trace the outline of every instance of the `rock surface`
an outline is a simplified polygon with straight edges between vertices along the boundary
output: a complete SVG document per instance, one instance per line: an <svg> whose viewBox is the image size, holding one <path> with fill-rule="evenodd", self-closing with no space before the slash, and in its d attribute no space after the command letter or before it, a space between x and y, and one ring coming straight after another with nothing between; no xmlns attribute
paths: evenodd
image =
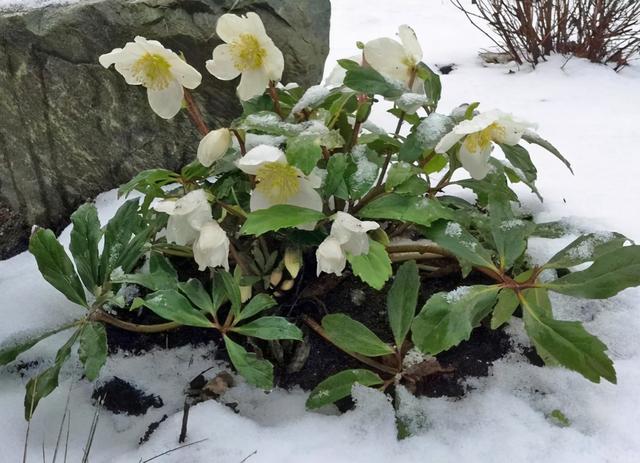
<svg viewBox="0 0 640 463"><path fill-rule="evenodd" d="M315 83L320 80L328 50L330 10L329 0L83 0L75 3L16 12L0 11L0 260L25 249L31 224L37 224L58 230L67 223L68 217L79 204L128 180L140 170L153 167L176 168L194 159L199 137L184 110L171 121L160 120L148 106L144 89L130 86L113 70L106 70L97 63L99 55L121 46L137 35L161 41L166 47L183 52L188 62L203 74L203 84L194 92L210 127L222 126L241 111L235 95L236 82L220 82L205 71L204 64L220 41L214 34L217 17L233 8L233 13L258 12L268 32L285 56L284 82Z"/></svg>

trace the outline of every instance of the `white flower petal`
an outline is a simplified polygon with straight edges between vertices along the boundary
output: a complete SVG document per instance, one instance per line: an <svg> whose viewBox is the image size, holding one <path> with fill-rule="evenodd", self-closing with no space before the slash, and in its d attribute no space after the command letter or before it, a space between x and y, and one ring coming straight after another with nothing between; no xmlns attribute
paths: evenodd
<svg viewBox="0 0 640 463"><path fill-rule="evenodd" d="M237 89L238 96L241 100L246 101L256 96L262 95L269 83L270 79L265 70L261 68L255 69L248 69L243 72L241 78L240 83Z"/></svg>
<svg viewBox="0 0 640 463"><path fill-rule="evenodd" d="M251 175L255 175L260 167L265 163L278 162L286 162L286 157L284 152L275 146L267 145L259 145L249 151L241 158L237 162L237 167L244 172Z"/></svg>
<svg viewBox="0 0 640 463"><path fill-rule="evenodd" d="M340 276L346 265L346 256L339 243L334 237L328 237L321 243L316 251L317 267L317 275L323 272L328 273L333 273Z"/></svg>
<svg viewBox="0 0 640 463"><path fill-rule="evenodd" d="M277 82L281 80L284 69L284 58L281 50L277 48L271 39L267 38L268 40L263 45L267 53L263 65L264 69L269 80Z"/></svg>
<svg viewBox="0 0 640 463"><path fill-rule="evenodd" d="M526 130L530 128L536 128L538 124L531 123L527 121L517 119L508 114L504 114L497 122L499 129L494 132L493 138L496 142L512 146L518 144Z"/></svg>
<svg viewBox="0 0 640 463"><path fill-rule="evenodd" d="M223 128L209 132L200 142L197 151L197 160L203 165L207 167L211 166L216 161L223 157L231 145L231 132L226 128Z"/></svg>
<svg viewBox="0 0 640 463"><path fill-rule="evenodd" d="M147 89L147 94L149 103L154 112L159 116L165 119L170 119L176 115L181 109L183 98L183 88L178 81L173 80L165 89L159 90Z"/></svg>
<svg viewBox="0 0 640 463"><path fill-rule="evenodd" d="M464 135L478 132L486 128L500 119L503 114L496 110L481 113L469 120L465 120L457 124L452 131L458 134Z"/></svg>
<svg viewBox="0 0 640 463"><path fill-rule="evenodd" d="M287 204L310 209L318 211L322 211L323 205L321 196L314 188L312 183L305 178L299 178L299 191L285 202Z"/></svg>
<svg viewBox="0 0 640 463"><path fill-rule="evenodd" d="M465 136L457 133L453 131L446 134L438 143L434 149L436 153L445 153L459 141Z"/></svg>
<svg viewBox="0 0 640 463"><path fill-rule="evenodd" d="M422 60L423 52L416 35L413 29L407 25L401 25L399 28L399 36L406 53L410 56L416 64Z"/></svg>
<svg viewBox="0 0 640 463"><path fill-rule="evenodd" d="M212 220L203 225L197 238L194 243L193 248L194 259L198 265L201 272L208 267L222 267L228 270L229 268L228 259L230 244L229 240L225 232L216 221Z"/></svg>
<svg viewBox="0 0 640 463"><path fill-rule="evenodd" d="M254 189L251 193L250 202L250 210L255 211L265 209L267 209L273 205L267 196L259 191Z"/></svg>
<svg viewBox="0 0 640 463"><path fill-rule="evenodd" d="M190 192L175 202L173 214L180 215L186 215L192 213L198 208L209 207L207 195L203 189L199 189Z"/></svg>
<svg viewBox="0 0 640 463"><path fill-rule="evenodd" d="M387 38L379 38L366 43L364 49L364 60L374 69L385 76L401 82L406 85L408 83L409 69L405 63L406 55L404 48L401 44L394 40Z"/></svg>
<svg viewBox="0 0 640 463"><path fill-rule="evenodd" d="M227 43L235 41L240 34L250 34L260 36L265 36L266 32L263 24L260 18L256 13L251 12L244 16L240 16L232 14L225 14L220 17L216 26L216 33L223 41Z"/></svg>
<svg viewBox="0 0 640 463"><path fill-rule="evenodd" d="M174 213L177 201L173 200L159 200L152 205L152 208L158 212L165 213L171 215Z"/></svg>
<svg viewBox="0 0 640 463"><path fill-rule="evenodd" d="M236 78L241 72L236 68L230 46L226 44L223 44L218 46L214 49L212 59L206 62L206 67L208 71L218 79L227 81Z"/></svg>
<svg viewBox="0 0 640 463"><path fill-rule="evenodd" d="M169 217L166 230L166 236L167 242L176 244L182 246L192 244L200 232L191 226L188 220L181 216L173 215Z"/></svg>
<svg viewBox="0 0 640 463"><path fill-rule="evenodd" d="M99 62L103 67L107 68L117 62L121 59L123 48L114 48L111 52L104 54L99 57Z"/></svg>
<svg viewBox="0 0 640 463"><path fill-rule="evenodd" d="M202 80L202 76L198 71L183 60L176 54L173 54L168 60L171 66L171 72L182 86L189 89L193 89L199 86Z"/></svg>
<svg viewBox="0 0 640 463"><path fill-rule="evenodd" d="M333 237L340 243L344 251L356 256L369 253L369 239L366 232L380 228L378 223L371 221L361 221L349 214L344 212L337 212L334 218L330 234Z"/></svg>
<svg viewBox="0 0 640 463"><path fill-rule="evenodd" d="M489 160L492 149L492 145L490 144L484 149L473 152L468 151L464 142L460 147L458 154L458 157L464 169L468 171L472 178L478 180L482 180L488 173L490 169Z"/></svg>

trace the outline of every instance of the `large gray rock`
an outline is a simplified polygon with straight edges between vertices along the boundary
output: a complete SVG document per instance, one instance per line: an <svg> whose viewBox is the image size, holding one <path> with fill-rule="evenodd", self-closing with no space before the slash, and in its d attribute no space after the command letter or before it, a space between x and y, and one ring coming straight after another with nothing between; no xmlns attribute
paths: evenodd
<svg viewBox="0 0 640 463"><path fill-rule="evenodd" d="M193 159L199 137L184 110L170 122L160 119L149 109L144 89L127 85L122 77L113 70L106 70L97 63L99 55L121 46L138 35L158 40L175 51L182 51L188 61L203 74L203 83L194 93L211 127L224 125L241 111L235 95L235 82L220 82L205 71L204 64L220 41L215 35L216 19L233 6L235 14L254 10L262 17L268 32L285 56L284 82L315 83L320 80L328 51L330 8L329 0L88 0L20 12L0 12L0 258L4 258L24 248L31 224L57 228L67 223L69 214L82 202L129 179L140 170L153 167L177 168Z"/></svg>

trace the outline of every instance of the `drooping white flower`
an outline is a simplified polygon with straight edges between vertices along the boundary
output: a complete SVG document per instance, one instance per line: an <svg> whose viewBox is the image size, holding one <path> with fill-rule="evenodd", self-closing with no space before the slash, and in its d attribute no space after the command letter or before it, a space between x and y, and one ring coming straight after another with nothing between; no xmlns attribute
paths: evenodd
<svg viewBox="0 0 640 463"><path fill-rule="evenodd" d="M512 146L518 144L527 128L535 128L536 124L516 119L512 116L497 110L492 110L477 115L471 119L462 121L440 140L434 149L438 153L445 153L457 143L462 140L458 153L458 157L462 165L475 180L482 180L491 169L488 162L493 148L493 142Z"/></svg>
<svg viewBox="0 0 640 463"><path fill-rule="evenodd" d="M364 47L364 59L367 64L384 76L400 82L407 87L411 87L411 90L416 93L424 93L424 87L420 79L414 79L413 85L409 85L417 65L422 59L423 54L422 49L412 28L406 25L402 25L399 29L400 42L389 38L380 38L372 40L366 43Z"/></svg>
<svg viewBox="0 0 640 463"><path fill-rule="evenodd" d="M216 161L223 157L231 145L231 133L229 129L225 128L221 128L210 132L200 141L197 152L197 158L200 163L206 167L210 166Z"/></svg>
<svg viewBox="0 0 640 463"><path fill-rule="evenodd" d="M370 244L367 232L380 228L378 223L371 221L361 221L347 213L339 211L335 215L329 236L323 241L316 251L317 267L317 272L318 276L321 272L334 273L339 276L346 265L346 254L357 256L369 253Z"/></svg>
<svg viewBox="0 0 640 463"><path fill-rule="evenodd" d="M193 254L200 271L204 270L208 267L222 267L229 271L228 255L229 255L230 242L226 233L215 220L210 220L202 225L198 236L193 245Z"/></svg>
<svg viewBox="0 0 640 463"><path fill-rule="evenodd" d="M338 240L343 250L352 255L357 256L369 253L369 239L366 233L379 228L379 224L372 221L361 221L347 213L340 211L336 213L331 230L330 235Z"/></svg>
<svg viewBox="0 0 640 463"><path fill-rule="evenodd" d="M194 242L198 238L200 230L204 224L212 221L211 209L206 192L201 189L191 192L177 200L163 200L152 206L156 211L166 213L170 216L167 225L166 237L168 242L180 245L188 245Z"/></svg>
<svg viewBox="0 0 640 463"><path fill-rule="evenodd" d="M286 204L321 211L322 207L322 198L316 190L321 184L321 179L313 173L307 176L297 168L288 163L284 152L275 146L265 145L259 145L249 151L237 162L237 166L246 173L255 176L257 184L255 189L251 192L250 205L251 211L265 209L278 204Z"/></svg>
<svg viewBox="0 0 640 463"><path fill-rule="evenodd" d="M160 42L137 36L133 42L129 42L122 48L117 48L99 57L100 64L106 68L114 64L115 68L125 79L128 84L135 85L141 85L147 88L147 94L149 103L154 112L163 118L169 119L175 116L181 108L184 92L183 87L194 90L201 82L201 74L195 69L182 60L177 54L163 46Z"/></svg>
<svg viewBox="0 0 640 463"><path fill-rule="evenodd" d="M328 273L333 273L340 277L346 265L346 255L339 242L335 237L329 236L321 243L316 251L317 269L317 275L323 272Z"/></svg>
<svg viewBox="0 0 640 463"><path fill-rule="evenodd" d="M248 100L263 93L270 81L277 81L281 79L284 67L284 59L282 53L275 45L272 40L266 33L263 23L257 14L251 12L244 16L226 14L222 15L217 22L216 33L225 43L218 46L214 49L212 59L206 62L206 69L217 78L221 80L231 80L242 74L238 90L239 99Z"/></svg>

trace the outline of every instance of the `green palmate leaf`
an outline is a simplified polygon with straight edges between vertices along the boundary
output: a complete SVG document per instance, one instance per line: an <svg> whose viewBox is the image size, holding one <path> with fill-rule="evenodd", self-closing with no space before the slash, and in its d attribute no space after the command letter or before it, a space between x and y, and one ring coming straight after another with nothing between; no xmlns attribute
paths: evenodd
<svg viewBox="0 0 640 463"><path fill-rule="evenodd" d="M617 233L591 233L579 237L551 258L544 266L546 268L566 268L593 261L610 252L623 247L628 240L625 236Z"/></svg>
<svg viewBox="0 0 640 463"><path fill-rule="evenodd" d="M429 98L430 104L433 110L435 110L441 97L442 87L441 81L439 76L425 64L421 62L417 67L417 77L424 81L425 92Z"/></svg>
<svg viewBox="0 0 640 463"><path fill-rule="evenodd" d="M510 146L508 145L500 145L507 159L511 165L505 163L504 168L505 172L509 177L511 181L515 183L520 181L527 185L536 196L542 201L544 201L538 190L536 185L537 175L537 170L534 165L527 150L519 145Z"/></svg>
<svg viewBox="0 0 640 463"><path fill-rule="evenodd" d="M401 266L396 274L395 279L387 295L387 303L389 322L393 333L396 346L401 347L408 332L415 315L420 283L419 273L415 261L408 261Z"/></svg>
<svg viewBox="0 0 640 463"><path fill-rule="evenodd" d="M270 296L264 293L260 293L253 297L246 305L241 311L239 315L236 319L236 323L250 318L256 315L277 305L277 302Z"/></svg>
<svg viewBox="0 0 640 463"><path fill-rule="evenodd" d="M458 223L446 221L438 221L429 228L424 231L425 237L432 240L448 251L454 254L457 258L476 266L484 267L496 270L491 257L491 253L480 244L477 239L464 229Z"/></svg>
<svg viewBox="0 0 640 463"><path fill-rule="evenodd" d="M210 328L213 326L206 316L192 306L188 299L175 290L161 290L153 293L147 296L144 301L144 305L163 318L167 320L174 321L183 325Z"/></svg>
<svg viewBox="0 0 640 463"><path fill-rule="evenodd" d="M611 297L624 289L640 285L640 246L634 245L616 249L597 258L591 266L585 270L571 273L563 277L543 285L550 290L571 296L592 299L603 299Z"/></svg>
<svg viewBox="0 0 640 463"><path fill-rule="evenodd" d="M30 420L40 400L48 395L56 389L58 385L58 380L60 371L64 363L70 356L72 347L76 343L81 330L77 330L57 352L54 365L45 370L36 376L31 378L27 384L26 389L24 405L25 409L25 420Z"/></svg>
<svg viewBox="0 0 640 463"><path fill-rule="evenodd" d="M537 349L542 350L544 359L550 358L559 364L581 374L588 379L597 383L603 378L612 383L616 383L616 375L613 363L605 353L606 345L597 338L586 331L580 322L561 321L555 320L547 316L545 309L539 307L524 294L520 298L523 309L523 316L527 333L532 340Z"/></svg>
<svg viewBox="0 0 640 463"><path fill-rule="evenodd" d="M191 302L202 311L215 315L216 314L211 297L207 291L204 288L201 282L196 279L192 278L185 282L178 283L178 287L181 292L186 295Z"/></svg>
<svg viewBox="0 0 640 463"><path fill-rule="evenodd" d="M536 236L544 238L558 238L562 237L566 235L570 232L570 228L565 222L561 221L553 221L555 222L537 223L535 229L532 233L532 236Z"/></svg>
<svg viewBox="0 0 640 463"><path fill-rule="evenodd" d="M278 340L283 339L302 340L303 334L299 328L282 317L272 316L265 316L232 329L233 331L243 335L266 340Z"/></svg>
<svg viewBox="0 0 640 463"><path fill-rule="evenodd" d="M348 171L348 175L346 179L351 199L356 199L361 197L368 192L377 180L379 173L379 166L375 162L378 155L364 145L356 145L351 153L351 166Z"/></svg>
<svg viewBox="0 0 640 463"><path fill-rule="evenodd" d="M347 156L342 153L338 153L331 156L327 164L327 175L325 180L323 192L325 197L335 196L335 197L346 200L349 199L349 190L346 181L351 172L352 164Z"/></svg>
<svg viewBox="0 0 640 463"><path fill-rule="evenodd" d="M252 212L248 215L246 221L241 229L241 234L259 236L270 231L276 231L282 229L316 222L324 218L324 214L318 211L301 207L288 205L276 205L269 208Z"/></svg>
<svg viewBox="0 0 640 463"><path fill-rule="evenodd" d="M150 256L149 273L124 274L119 267L111 273L110 280L115 283L129 283L136 284L155 291L167 289L176 289L178 283L177 278L177 273L169 261L161 254L154 252Z"/></svg>
<svg viewBox="0 0 640 463"><path fill-rule="evenodd" d="M454 215L453 211L445 206L435 199L409 197L391 193L374 200L359 211L358 216L362 218L381 219L395 220L412 222L420 225L429 226L438 219L447 218L452 219Z"/></svg>
<svg viewBox="0 0 640 463"><path fill-rule="evenodd" d="M229 337L225 335L224 340L229 357L233 365L240 375L244 377L248 383L263 389L271 389L273 386L273 366L270 362L257 358L256 354L247 352L242 346L232 341Z"/></svg>
<svg viewBox="0 0 640 463"><path fill-rule="evenodd" d="M351 265L353 273L370 286L375 289L380 290L392 274L391 262L387 252L385 246L376 241L370 240L370 248L368 254L356 256L347 254L347 259Z"/></svg>
<svg viewBox="0 0 640 463"><path fill-rule="evenodd" d="M59 291L65 295L70 301L88 308L83 286L72 263L61 244L57 240L54 234L51 230L39 229L31 236L29 244L29 250L36 260L40 272L46 281Z"/></svg>
<svg viewBox="0 0 640 463"><path fill-rule="evenodd" d="M322 157L322 149L317 135L302 135L292 138L287 142L286 155L288 163L299 168L305 175L310 174L314 167L316 167L317 163Z"/></svg>
<svg viewBox="0 0 640 463"><path fill-rule="evenodd" d="M423 153L428 153L432 151L443 136L450 132L455 123L451 117L436 113L432 113L428 117L421 121L414 131L408 136L406 141L399 151L399 159L403 161L412 162L417 161Z"/></svg>
<svg viewBox="0 0 640 463"><path fill-rule="evenodd" d="M383 380L376 374L368 370L362 369L355 369L353 370L346 370L329 377L317 385L310 394L307 400L306 405L308 409L316 409L334 402L350 395L353 387L357 383L369 387L383 384Z"/></svg>
<svg viewBox="0 0 640 463"><path fill-rule="evenodd" d="M529 143L538 145L550 152L566 165L567 168L573 173L571 166L568 160L562 156L562 154L549 142L541 137L536 133L531 131L527 131L523 134L522 138Z"/></svg>
<svg viewBox="0 0 640 463"><path fill-rule="evenodd" d="M399 162L392 165L388 172L387 178L385 184L385 190L389 192L399 185L413 177L417 174L421 173L420 169L406 162Z"/></svg>
<svg viewBox="0 0 640 463"><path fill-rule="evenodd" d="M84 366L85 375L91 382L97 378L102 367L106 361L108 349L107 342L107 336L105 326L101 323L92 322L84 324L79 337L79 348L78 352L80 360Z"/></svg>
<svg viewBox="0 0 640 463"><path fill-rule="evenodd" d="M344 81L345 86L359 92L370 94L377 94L389 98L396 98L402 95L403 91L401 83L392 81L386 78L372 68L356 67L349 63L345 63L350 60L339 60L338 63L347 69Z"/></svg>
<svg viewBox="0 0 640 463"><path fill-rule="evenodd" d="M491 321L491 328L495 330L510 320L513 314L520 304L519 300L515 292L510 289L502 289L499 294L497 302L493 310L493 313Z"/></svg>
<svg viewBox="0 0 640 463"><path fill-rule="evenodd" d="M511 206L510 201L506 196L499 194L490 194L488 206L492 236L497 248L501 269L510 269L519 257L520 258L526 249L527 243L527 239L533 231L536 226L531 222L515 218Z"/></svg>
<svg viewBox="0 0 640 463"><path fill-rule="evenodd" d="M68 329L76 325L77 321L72 323L67 324L53 330L51 330L17 342L10 342L0 348L0 366L7 364L16 359L19 354L29 349L42 340L60 332Z"/></svg>
<svg viewBox="0 0 640 463"><path fill-rule="evenodd" d="M99 280L99 254L98 247L102 234L96 207L92 204L84 204L70 216L73 224L69 248L73 257L80 277L85 286L90 292L95 293L96 287L103 283Z"/></svg>
<svg viewBox="0 0 640 463"><path fill-rule="evenodd" d="M222 270L217 270L220 277L220 282L221 282L227 297L231 304L231 310L235 318L240 314L241 306L241 294L239 284L229 272Z"/></svg>
<svg viewBox="0 0 640 463"><path fill-rule="evenodd" d="M105 230L104 241L104 246L100 262L100 280L104 282L115 268L122 267L124 272L128 272L137 259L133 260L133 255L139 256L142 252L142 246L145 241L132 240L132 236L139 231L140 225L140 218L138 215L138 199L132 199L124 203L118 210L114 216L108 223ZM130 248L130 244L135 244L135 250Z"/></svg>
<svg viewBox="0 0 640 463"><path fill-rule="evenodd" d="M180 177L177 173L164 169L150 169L139 172L133 179L118 188L118 197L126 196L135 190L145 193L152 190L162 193L161 187L165 186L176 181Z"/></svg>
<svg viewBox="0 0 640 463"><path fill-rule="evenodd" d="M491 310L494 304L499 290L499 286L472 286L470 287L461 287L449 293L437 293L429 299L413 322L412 327L412 339L415 345L424 353L435 355L457 345L462 341L469 339L471 332Z"/></svg>
<svg viewBox="0 0 640 463"><path fill-rule="evenodd" d="M332 314L324 317L322 321L322 325L326 335L330 341L345 351L358 353L370 357L385 355L393 353L393 349L379 338L363 324L343 314Z"/></svg>

